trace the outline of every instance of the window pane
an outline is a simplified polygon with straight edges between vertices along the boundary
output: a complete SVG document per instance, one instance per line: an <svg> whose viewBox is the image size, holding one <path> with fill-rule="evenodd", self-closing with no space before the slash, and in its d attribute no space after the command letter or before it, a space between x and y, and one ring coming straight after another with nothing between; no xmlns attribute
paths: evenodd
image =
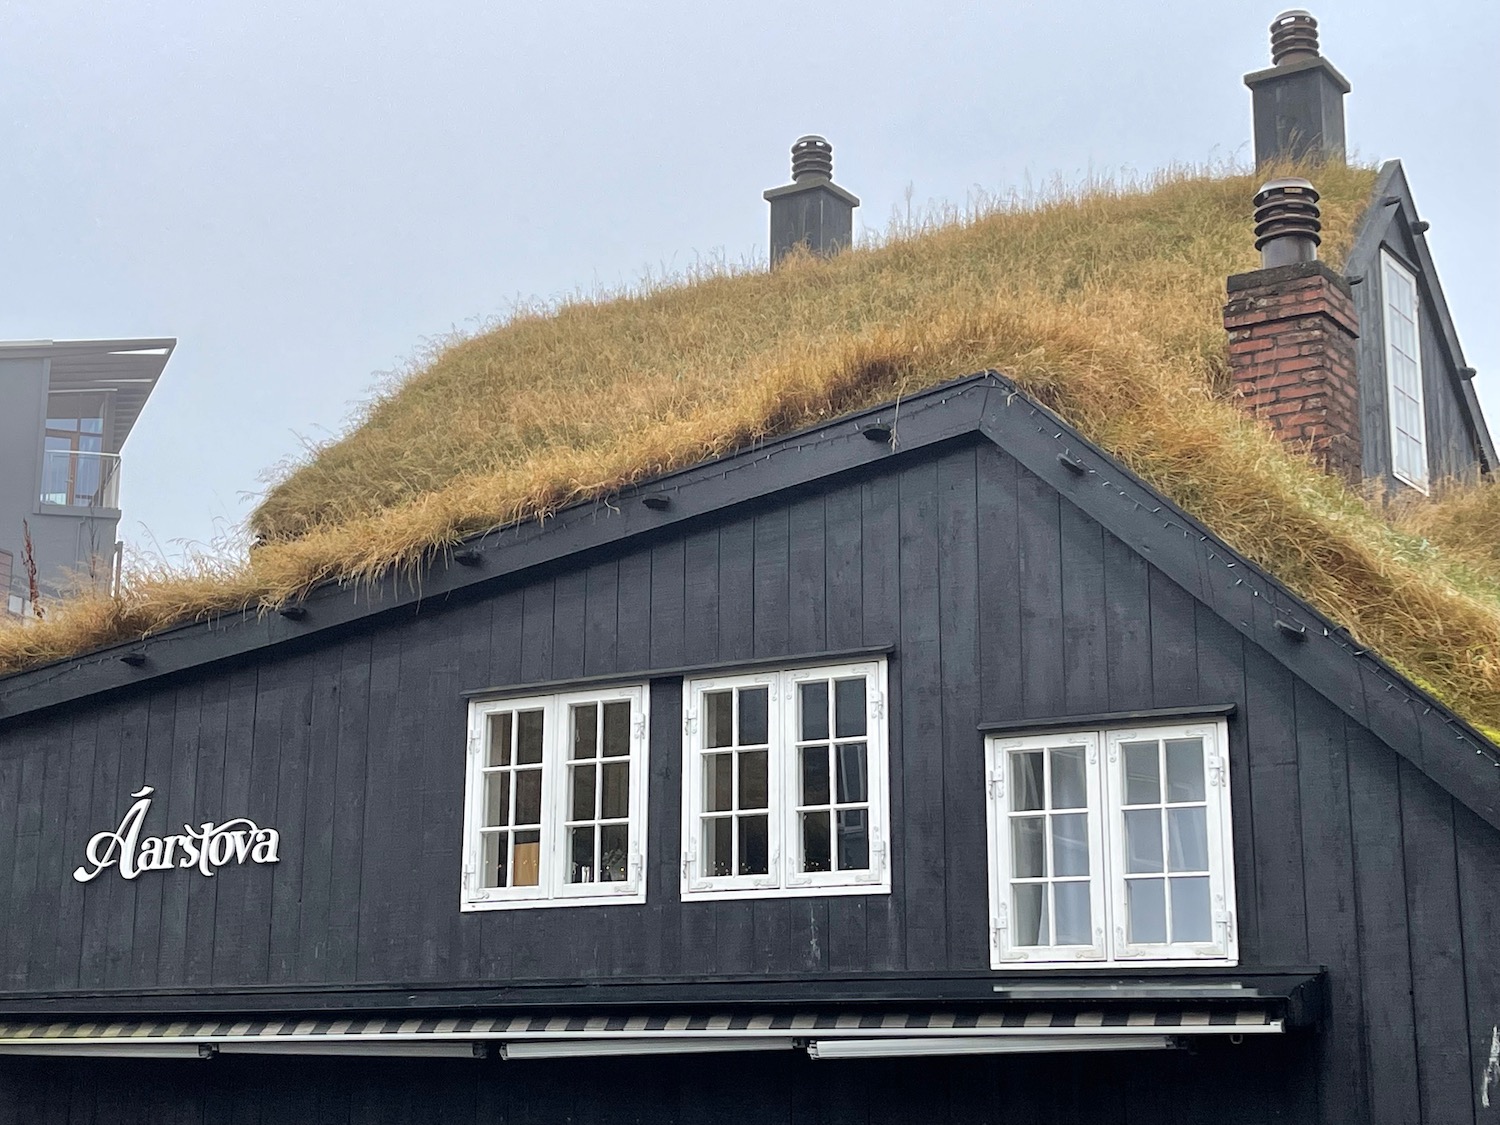
<svg viewBox="0 0 1500 1125"><path fill-rule="evenodd" d="M766 816L748 816L739 819L740 837L739 874L744 875L766 874L768 870L768 821Z"/></svg>
<svg viewBox="0 0 1500 1125"><path fill-rule="evenodd" d="M485 784L486 796L484 822L485 826L501 826L509 824L509 802L510 776L507 771L486 775Z"/></svg>
<svg viewBox="0 0 1500 1125"><path fill-rule="evenodd" d="M626 818L629 814L629 765L625 762L609 762L602 766L602 795L600 816L604 818Z"/></svg>
<svg viewBox="0 0 1500 1125"><path fill-rule="evenodd" d="M803 682L799 687L800 713L800 739L804 741L827 739L829 735L828 714L828 681Z"/></svg>
<svg viewBox="0 0 1500 1125"><path fill-rule="evenodd" d="M742 690L739 694L740 715L739 720L739 745L764 745L768 743L768 689L763 687Z"/></svg>
<svg viewBox="0 0 1500 1125"><path fill-rule="evenodd" d="M1058 748L1051 752L1051 808L1058 809L1085 808L1087 804L1085 778L1085 751L1083 747Z"/></svg>
<svg viewBox="0 0 1500 1125"><path fill-rule="evenodd" d="M837 812L838 865L840 870L869 870L870 864L868 810L858 809Z"/></svg>
<svg viewBox="0 0 1500 1125"><path fill-rule="evenodd" d="M710 876L726 876L733 873L732 841L733 827L733 819L729 817L722 817L704 821L704 874Z"/></svg>
<svg viewBox="0 0 1500 1125"><path fill-rule="evenodd" d="M1169 871L1208 871L1208 859L1206 811L1203 807L1191 808L1176 808L1168 810Z"/></svg>
<svg viewBox="0 0 1500 1125"><path fill-rule="evenodd" d="M1053 856L1053 873L1059 876L1089 875L1089 851L1087 814L1079 813L1053 816L1051 820Z"/></svg>
<svg viewBox="0 0 1500 1125"><path fill-rule="evenodd" d="M1164 880L1158 879L1130 880L1126 884L1130 937L1130 943L1161 943L1166 941L1166 929Z"/></svg>
<svg viewBox="0 0 1500 1125"><path fill-rule="evenodd" d="M1204 801L1205 797L1203 744L1201 738L1167 740L1166 745L1166 754L1168 781L1168 801L1175 802Z"/></svg>
<svg viewBox="0 0 1500 1125"><path fill-rule="evenodd" d="M628 849L628 826L621 824L616 825L606 825L600 828L600 847L599 880L606 882L625 882L628 877L629 856Z"/></svg>
<svg viewBox="0 0 1500 1125"><path fill-rule="evenodd" d="M542 758L543 714L542 710L531 710L518 713L516 717L517 723L517 738L516 759L519 764L539 764Z"/></svg>
<svg viewBox="0 0 1500 1125"><path fill-rule="evenodd" d="M516 796L515 823L522 825L534 825L540 823L542 773L537 769L517 770L515 776Z"/></svg>
<svg viewBox="0 0 1500 1125"><path fill-rule="evenodd" d="M596 757L597 753L597 733L598 705L592 703L583 705L576 705L572 708L573 734L571 757L575 759Z"/></svg>
<svg viewBox="0 0 1500 1125"><path fill-rule="evenodd" d="M1144 742L1122 743L1121 748L1124 754L1124 761L1126 785L1125 804L1149 804L1160 802L1158 742Z"/></svg>
<svg viewBox="0 0 1500 1125"><path fill-rule="evenodd" d="M836 736L840 738L860 737L866 734L866 681L863 677L836 680L835 686Z"/></svg>
<svg viewBox="0 0 1500 1125"><path fill-rule="evenodd" d="M594 866L594 828L590 826L571 829L571 860L569 881L573 883L586 883L596 881Z"/></svg>
<svg viewBox="0 0 1500 1125"><path fill-rule="evenodd" d="M705 746L710 747L725 747L733 744L733 691L717 691L704 694L704 722Z"/></svg>
<svg viewBox="0 0 1500 1125"><path fill-rule="evenodd" d="M1057 939L1059 945L1088 945L1092 943L1091 907L1088 883L1078 882L1053 884Z"/></svg>
<svg viewBox="0 0 1500 1125"><path fill-rule="evenodd" d="M1013 885L1014 943L1021 946L1049 945L1050 941L1046 909L1046 886L1042 884Z"/></svg>
<svg viewBox="0 0 1500 1125"><path fill-rule="evenodd" d="M571 820L592 820L595 816L595 766L590 764L573 768L573 787Z"/></svg>
<svg viewBox="0 0 1500 1125"><path fill-rule="evenodd" d="M1163 871L1160 811L1154 810L1141 810L1124 812L1127 859L1126 870L1131 873L1146 872L1158 872Z"/></svg>
<svg viewBox="0 0 1500 1125"><path fill-rule="evenodd" d="M515 832L513 886L537 886L539 881L540 835L537 830Z"/></svg>
<svg viewBox="0 0 1500 1125"><path fill-rule="evenodd" d="M629 755L630 750L631 704L627 701L618 701L605 704L603 708L603 755L607 757L617 757Z"/></svg>
<svg viewBox="0 0 1500 1125"><path fill-rule="evenodd" d="M498 888L506 885L506 854L508 841L506 833L485 833L482 838L483 851L482 862L481 885L487 888Z"/></svg>
<svg viewBox="0 0 1500 1125"><path fill-rule="evenodd" d="M1017 811L1037 810L1043 808L1043 754L1039 751L1010 753L1011 773L1012 808Z"/></svg>
<svg viewBox="0 0 1500 1125"><path fill-rule="evenodd" d="M1013 818L1012 823L1013 878L1025 878L1042 877L1046 875L1044 834L1045 817Z"/></svg>
<svg viewBox="0 0 1500 1125"><path fill-rule="evenodd" d="M836 750L837 774L837 798L840 803L855 803L868 801L868 793L865 743L840 744Z"/></svg>
<svg viewBox="0 0 1500 1125"><path fill-rule="evenodd" d="M830 799L829 780L829 748L825 743L803 747L801 751L802 763L801 803L805 805L828 804Z"/></svg>
<svg viewBox="0 0 1500 1125"><path fill-rule="evenodd" d="M491 715L489 721L489 750L487 764L491 766L508 765L511 759L511 738L512 716L510 711Z"/></svg>
<svg viewBox="0 0 1500 1125"><path fill-rule="evenodd" d="M740 780L739 808L744 809L764 809L768 807L768 777L767 750L742 752L739 756Z"/></svg>
<svg viewBox="0 0 1500 1125"><path fill-rule="evenodd" d="M1212 940L1212 922L1209 898L1209 878L1180 878L1170 880L1172 900L1172 940L1177 941L1207 942Z"/></svg>
<svg viewBox="0 0 1500 1125"><path fill-rule="evenodd" d="M732 808L733 764L733 753L704 755L704 808L708 812L726 811Z"/></svg>
<svg viewBox="0 0 1500 1125"><path fill-rule="evenodd" d="M829 812L824 812L802 813L803 845L803 870L807 872L823 872L831 869L831 858L829 831Z"/></svg>

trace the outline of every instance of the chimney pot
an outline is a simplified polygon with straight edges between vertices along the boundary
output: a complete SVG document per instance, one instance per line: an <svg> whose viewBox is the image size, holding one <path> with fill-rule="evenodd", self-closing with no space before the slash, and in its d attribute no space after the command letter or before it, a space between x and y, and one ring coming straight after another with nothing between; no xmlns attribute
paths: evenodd
<svg viewBox="0 0 1500 1125"><path fill-rule="evenodd" d="M1278 15L1270 25L1272 65L1278 66L1299 60L1320 57L1316 19L1308 11L1295 9L1285 11Z"/></svg>
<svg viewBox="0 0 1500 1125"><path fill-rule="evenodd" d="M1316 260L1321 228L1318 192L1310 182L1302 178L1285 177L1263 183L1254 198L1255 246L1261 253L1263 269Z"/></svg>
<svg viewBox="0 0 1500 1125"><path fill-rule="evenodd" d="M792 164L792 176L794 183L810 176L814 176L832 180L833 175L832 146L825 138L815 135L807 135L798 139L791 148Z"/></svg>

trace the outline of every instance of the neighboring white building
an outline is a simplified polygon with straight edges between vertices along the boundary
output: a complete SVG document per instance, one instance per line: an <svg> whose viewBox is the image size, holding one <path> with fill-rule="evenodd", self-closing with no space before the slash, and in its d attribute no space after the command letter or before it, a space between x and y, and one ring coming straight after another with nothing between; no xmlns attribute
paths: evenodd
<svg viewBox="0 0 1500 1125"><path fill-rule="evenodd" d="M39 591L46 597L81 582L105 587L111 582L117 556L118 497L122 448L175 347L175 338L117 340L0 342L0 613L29 614L31 597L24 539L28 528Z"/></svg>

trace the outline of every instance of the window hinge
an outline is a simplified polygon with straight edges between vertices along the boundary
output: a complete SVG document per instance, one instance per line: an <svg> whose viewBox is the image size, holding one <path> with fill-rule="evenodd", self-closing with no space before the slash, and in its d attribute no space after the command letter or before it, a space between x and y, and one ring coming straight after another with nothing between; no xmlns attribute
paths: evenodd
<svg viewBox="0 0 1500 1125"><path fill-rule="evenodd" d="M1224 769L1222 757L1215 753L1208 756L1208 768L1210 776L1210 786L1222 786Z"/></svg>
<svg viewBox="0 0 1500 1125"><path fill-rule="evenodd" d="M638 882L640 878L643 865L642 857L639 850L633 850L630 855L629 864L630 879L632 883Z"/></svg>
<svg viewBox="0 0 1500 1125"><path fill-rule="evenodd" d="M877 837L874 848L874 856L875 862L872 866L872 871L882 876L886 869L888 861L888 849L886 843L881 839Z"/></svg>
<svg viewBox="0 0 1500 1125"><path fill-rule="evenodd" d="M684 734L689 737L696 735L698 716L696 710L690 710L684 713Z"/></svg>
<svg viewBox="0 0 1500 1125"><path fill-rule="evenodd" d="M877 690L872 692L871 703L871 713L873 718L878 721L885 719L885 697L884 693Z"/></svg>
<svg viewBox="0 0 1500 1125"><path fill-rule="evenodd" d="M682 860L682 879L684 883L693 883L693 873L697 859L696 843L694 842L685 850Z"/></svg>
<svg viewBox="0 0 1500 1125"><path fill-rule="evenodd" d="M1001 799L1005 796L1004 773L1004 767L997 766L991 768L988 775L989 785L989 794L991 799Z"/></svg>
<svg viewBox="0 0 1500 1125"><path fill-rule="evenodd" d="M482 736L479 732L475 731L470 733L468 741L468 753L471 755L476 755L480 753L483 741Z"/></svg>
<svg viewBox="0 0 1500 1125"><path fill-rule="evenodd" d="M645 737L646 729L646 721L644 716L638 716L634 719L633 726L633 736L638 741Z"/></svg>

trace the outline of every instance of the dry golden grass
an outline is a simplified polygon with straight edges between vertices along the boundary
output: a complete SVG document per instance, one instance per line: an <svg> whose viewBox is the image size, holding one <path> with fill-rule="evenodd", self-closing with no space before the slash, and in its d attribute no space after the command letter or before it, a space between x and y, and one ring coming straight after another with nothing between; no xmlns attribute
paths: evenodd
<svg viewBox="0 0 1500 1125"><path fill-rule="evenodd" d="M325 580L367 581L395 567L409 567L471 533L539 514L770 436L981 368L998 367L1478 726L1500 731L1500 596L1468 546L1438 532L1483 518L1500 531L1500 508L1492 490L1452 519L1405 510L1398 525L1278 444L1226 400L1226 341L1220 321L1225 276L1257 265L1248 234L1253 177L1180 173L1134 189L1099 185L908 232L827 262L801 259L775 271L710 277L526 315L443 351L371 405L349 436L322 450L273 488L251 523L264 542L247 560L136 579L122 599L58 605L40 625L0 630L0 671L25 667L203 615L280 603ZM1374 183L1373 171L1329 167L1314 173L1324 197L1325 257L1340 260Z"/></svg>

